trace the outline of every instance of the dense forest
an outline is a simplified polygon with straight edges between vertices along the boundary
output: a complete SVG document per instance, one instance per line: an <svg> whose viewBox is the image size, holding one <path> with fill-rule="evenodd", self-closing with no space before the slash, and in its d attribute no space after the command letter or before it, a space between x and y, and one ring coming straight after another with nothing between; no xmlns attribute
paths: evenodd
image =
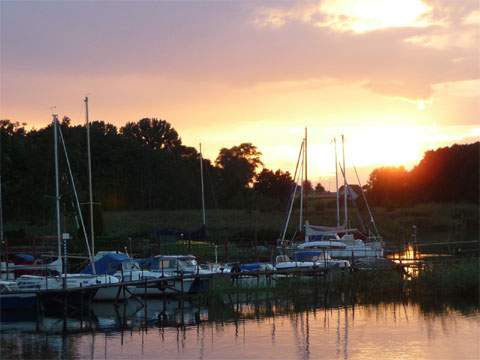
<svg viewBox="0 0 480 360"><path fill-rule="evenodd" d="M201 207L200 155L195 148L185 146L176 130L165 120L144 118L136 122L131 122L120 128L102 121L91 122L91 132L94 199L98 208L107 210L170 209L195 209ZM402 168L380 168L373 171L365 188L369 199L375 205L402 206L420 202L479 202L479 164L480 142L468 145L458 145L427 152L419 164L409 172ZM33 223L50 222L53 216L54 200L52 125L40 129L27 131L22 124L6 120L0 120L1 166L4 214L7 221L20 219ZM262 163L261 154L252 143L244 143L237 146L221 149L214 162L203 158L206 199L207 208L264 209L285 209L293 186L292 176L287 172L267 169ZM61 122L60 127L64 137L77 188L82 202L86 202L88 198L86 131L85 126L73 126L66 116ZM72 187L67 176L65 154L60 146L62 203L64 213L73 212ZM323 191L323 187L317 184L316 191Z"/></svg>

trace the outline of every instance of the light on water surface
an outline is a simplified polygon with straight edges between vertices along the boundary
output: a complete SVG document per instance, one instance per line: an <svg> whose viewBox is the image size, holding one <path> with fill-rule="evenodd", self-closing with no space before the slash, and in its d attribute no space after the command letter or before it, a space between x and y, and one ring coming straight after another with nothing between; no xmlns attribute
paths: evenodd
<svg viewBox="0 0 480 360"><path fill-rule="evenodd" d="M125 321L115 318L106 306L96 311L97 331L80 333L73 331L70 335L35 333L33 326L28 336L19 336L20 329L7 331L4 327L0 337L3 351L8 347L11 354L24 355L30 349L41 348L46 358L56 358L60 355L76 358L145 359L311 359L473 359L479 356L479 336L480 316L477 310L466 316L455 310L426 311L418 305L410 303L396 303L350 307L318 308L296 313L293 309L280 311L275 305L233 305L236 317L225 315L223 319L209 320L208 308L186 307L183 312L174 311L169 316L169 326L159 326L161 302L150 302L147 317L158 319L146 328L142 327L142 310ZM107 328L120 320L120 327ZM73 330L76 326L73 320L69 325Z"/></svg>

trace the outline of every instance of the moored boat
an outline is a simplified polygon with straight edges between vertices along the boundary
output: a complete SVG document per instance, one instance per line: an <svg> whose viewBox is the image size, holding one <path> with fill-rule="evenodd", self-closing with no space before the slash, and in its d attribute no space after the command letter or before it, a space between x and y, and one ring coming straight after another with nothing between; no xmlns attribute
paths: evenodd
<svg viewBox="0 0 480 360"><path fill-rule="evenodd" d="M0 311L22 310L34 308L37 302L37 296L35 292L23 292L19 290L16 282L12 281L0 281Z"/></svg>

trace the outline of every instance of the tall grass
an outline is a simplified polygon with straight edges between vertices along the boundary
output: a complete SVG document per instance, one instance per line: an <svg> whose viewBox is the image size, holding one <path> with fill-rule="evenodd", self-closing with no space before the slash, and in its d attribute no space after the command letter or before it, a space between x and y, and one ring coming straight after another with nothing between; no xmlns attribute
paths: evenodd
<svg viewBox="0 0 480 360"><path fill-rule="evenodd" d="M419 273L418 277L412 280L410 287L416 294L424 296L449 296L474 299L478 302L480 289L479 285L480 281L480 266L478 258L466 258L453 262L444 262L431 264Z"/></svg>

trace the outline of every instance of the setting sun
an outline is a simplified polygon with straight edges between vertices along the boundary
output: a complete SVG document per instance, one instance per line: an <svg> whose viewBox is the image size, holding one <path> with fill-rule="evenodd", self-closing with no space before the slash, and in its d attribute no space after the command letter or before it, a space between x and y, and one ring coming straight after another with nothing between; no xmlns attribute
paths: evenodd
<svg viewBox="0 0 480 360"><path fill-rule="evenodd" d="M326 1L322 6L322 10L333 18L332 26L341 30L351 30L357 33L363 33L369 31L394 27L412 27L427 26L427 21L421 17L432 9L421 0L409 0L399 1L391 0L387 1L383 0L368 0L364 1L348 0L341 0L339 1Z"/></svg>

